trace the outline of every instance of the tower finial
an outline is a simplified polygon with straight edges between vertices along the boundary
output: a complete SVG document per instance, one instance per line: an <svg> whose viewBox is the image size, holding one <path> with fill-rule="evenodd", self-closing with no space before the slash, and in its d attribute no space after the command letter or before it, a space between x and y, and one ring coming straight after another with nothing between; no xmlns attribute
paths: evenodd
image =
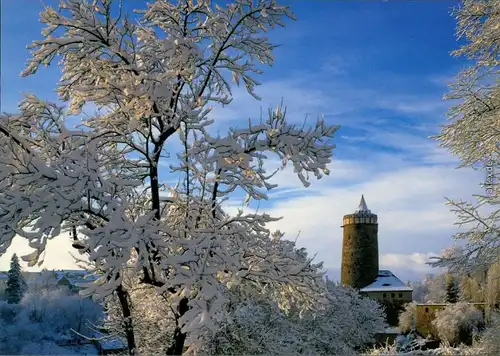
<svg viewBox="0 0 500 356"><path fill-rule="evenodd" d="M360 202L358 208L357 207L356 213L361 212L371 213L371 212L368 208L366 202L364 198L364 195L362 194Z"/></svg>

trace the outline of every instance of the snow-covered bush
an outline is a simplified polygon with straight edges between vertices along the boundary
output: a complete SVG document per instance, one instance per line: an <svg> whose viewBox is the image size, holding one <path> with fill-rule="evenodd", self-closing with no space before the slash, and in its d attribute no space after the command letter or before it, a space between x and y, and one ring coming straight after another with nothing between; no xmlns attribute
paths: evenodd
<svg viewBox="0 0 500 356"><path fill-rule="evenodd" d="M484 320L482 312L473 305L465 302L459 302L447 306L442 310L436 312L435 318L432 322L432 324L435 328L439 338L443 341L449 342L451 345L461 342L469 341L474 334L477 334L484 324Z"/></svg>
<svg viewBox="0 0 500 356"><path fill-rule="evenodd" d="M407 333L411 331L416 329L416 311L417 303L414 302L406 304L404 310L400 313L398 326L402 333Z"/></svg>
<svg viewBox="0 0 500 356"><path fill-rule="evenodd" d="M298 322L294 323L291 318L286 316L276 305L268 301L255 301L241 302L234 306L230 315L230 319L225 320L216 334L209 338L200 350L203 355L234 355L241 354L264 355L268 354L279 355L299 355L305 348L302 342L306 332Z"/></svg>
<svg viewBox="0 0 500 356"><path fill-rule="evenodd" d="M385 312L378 302L366 297L362 297L358 292L353 289L340 286L328 281L327 286L331 298L329 307L315 319L316 323L312 329L314 334L321 330L325 337L331 335L333 340L347 349L355 349L373 341L375 334L384 332L388 325L386 324ZM326 354L336 354L334 346L330 345L320 344L326 347L322 350Z"/></svg>
<svg viewBox="0 0 500 356"><path fill-rule="evenodd" d="M76 332L85 335L91 335L91 324L97 324L103 318L103 311L102 307L90 299L69 293L65 290L57 289L50 289L37 292L27 293L21 304L23 307L18 317L26 320L32 323L37 323L62 338L72 339L77 337Z"/></svg>
<svg viewBox="0 0 500 356"><path fill-rule="evenodd" d="M14 319L19 313L22 307L18 304L10 304L6 301L0 301L0 323L3 322L8 324L12 323Z"/></svg>
<svg viewBox="0 0 500 356"><path fill-rule="evenodd" d="M389 345L382 348L377 348L372 350L368 353L363 355L368 356L368 355L373 356L479 356L483 355L483 351L481 348L473 347L469 347L462 345L460 347L456 347L442 346L436 349L422 350L418 350L406 352L398 352L393 345Z"/></svg>
<svg viewBox="0 0 500 356"><path fill-rule="evenodd" d="M496 312L491 314L489 323L487 327L484 331L482 335L481 340L479 344L482 348L485 356L495 356L500 355L500 313Z"/></svg>
<svg viewBox="0 0 500 356"><path fill-rule="evenodd" d="M299 315L293 312L286 314L275 305L264 299L256 301L241 302L234 307L231 317L205 345L204 353L232 355L236 354L311 355L357 355L355 350L373 341L376 333L383 332L386 327L384 312L376 301L362 297L354 290L335 285L327 281L328 290L330 295L329 301L320 312Z"/></svg>
<svg viewBox="0 0 500 356"><path fill-rule="evenodd" d="M0 348L1 354L8 355L16 355L21 354L21 350L26 344L33 343L40 343L48 333L52 334L50 330L42 329L41 325L37 323L33 323L21 317L22 318L16 318L15 323L9 324L0 321Z"/></svg>
<svg viewBox="0 0 500 356"><path fill-rule="evenodd" d="M42 348L37 352L32 352L37 348L32 345L43 344L47 354L53 354L56 349L63 351L54 344L59 341L77 340L81 337L76 333L91 336L91 329L90 324L99 324L102 319L102 308L90 299L81 297L77 295L71 295L59 290L45 290L37 292L27 292L20 304L16 305L0 302L0 349L2 354L42 354Z"/></svg>

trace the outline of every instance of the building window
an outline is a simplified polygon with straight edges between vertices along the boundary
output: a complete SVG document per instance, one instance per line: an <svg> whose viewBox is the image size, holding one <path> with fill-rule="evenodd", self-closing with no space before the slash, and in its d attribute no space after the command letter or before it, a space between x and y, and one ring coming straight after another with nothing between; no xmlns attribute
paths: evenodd
<svg viewBox="0 0 500 356"><path fill-rule="evenodd" d="M425 309L426 314L427 313L429 312L429 308L427 306Z"/></svg>
<svg viewBox="0 0 500 356"><path fill-rule="evenodd" d="M403 294L401 293L399 293L399 298L402 298L403 296Z"/></svg>
<svg viewBox="0 0 500 356"><path fill-rule="evenodd" d="M386 298L387 296L387 294L385 293L383 293L383 298Z"/></svg>
<svg viewBox="0 0 500 356"><path fill-rule="evenodd" d="M391 293L391 297L394 298L395 297L395 293Z"/></svg>

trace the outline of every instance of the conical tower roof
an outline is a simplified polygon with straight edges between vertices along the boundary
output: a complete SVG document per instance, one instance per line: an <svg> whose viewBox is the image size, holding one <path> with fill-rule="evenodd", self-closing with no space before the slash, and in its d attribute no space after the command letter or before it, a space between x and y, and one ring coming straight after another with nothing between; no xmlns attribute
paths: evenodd
<svg viewBox="0 0 500 356"><path fill-rule="evenodd" d="M361 198L359 205L355 212L356 213L361 213L370 214L371 212L368 208L366 202L364 198L364 195L362 195Z"/></svg>
<svg viewBox="0 0 500 356"><path fill-rule="evenodd" d="M378 218L376 214L371 212L371 211L368 207L364 198L364 195L362 195L357 209L352 213L345 215L343 220L344 224L348 224L357 223L359 222L355 222L354 218L361 217L366 218L370 218L370 221L363 220L365 224L366 223L377 223L377 218Z"/></svg>

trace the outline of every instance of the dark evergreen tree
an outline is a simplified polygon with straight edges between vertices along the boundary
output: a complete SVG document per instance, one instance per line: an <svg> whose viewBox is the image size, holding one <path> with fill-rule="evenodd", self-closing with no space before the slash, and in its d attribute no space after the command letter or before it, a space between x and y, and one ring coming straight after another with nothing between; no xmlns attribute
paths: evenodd
<svg viewBox="0 0 500 356"><path fill-rule="evenodd" d="M445 300L443 300L447 303L454 303L458 302L460 295L460 294L457 281L454 276L450 275L446 275L446 289Z"/></svg>
<svg viewBox="0 0 500 356"><path fill-rule="evenodd" d="M22 299L27 289L27 284L23 276L19 260L16 254L14 254L11 259L10 268L8 272L8 279L7 279L5 292L8 304L18 304Z"/></svg>

